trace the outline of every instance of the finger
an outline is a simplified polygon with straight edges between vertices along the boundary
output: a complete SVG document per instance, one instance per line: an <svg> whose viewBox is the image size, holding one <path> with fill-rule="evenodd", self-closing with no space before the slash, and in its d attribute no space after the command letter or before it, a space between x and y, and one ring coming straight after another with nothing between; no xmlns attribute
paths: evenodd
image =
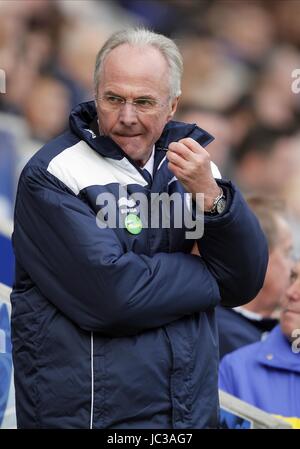
<svg viewBox="0 0 300 449"><path fill-rule="evenodd" d="M186 163L186 161L181 155L174 151L170 151L170 149L167 153L167 158L171 163L176 165L182 168L183 168Z"/></svg>
<svg viewBox="0 0 300 449"><path fill-rule="evenodd" d="M182 143L183 144L187 147L193 152L199 154L209 154L200 144L193 139L188 137L178 141L178 143Z"/></svg>
<svg viewBox="0 0 300 449"><path fill-rule="evenodd" d="M183 159L188 160L193 160L194 156L194 152L189 149L186 145L180 142L172 142L169 146L169 151L173 153L175 153L181 156Z"/></svg>
<svg viewBox="0 0 300 449"><path fill-rule="evenodd" d="M182 169L176 165L171 162L168 162L168 167L171 172L179 179L184 178L184 174L182 173Z"/></svg>
<svg viewBox="0 0 300 449"><path fill-rule="evenodd" d="M191 254L195 255L200 256L200 255L197 242L195 240L193 247L191 251Z"/></svg>
<svg viewBox="0 0 300 449"><path fill-rule="evenodd" d="M171 162L168 162L168 167L170 171L171 171L174 175L176 171L177 172L178 168L178 166ZM177 173L176 174L177 177Z"/></svg>

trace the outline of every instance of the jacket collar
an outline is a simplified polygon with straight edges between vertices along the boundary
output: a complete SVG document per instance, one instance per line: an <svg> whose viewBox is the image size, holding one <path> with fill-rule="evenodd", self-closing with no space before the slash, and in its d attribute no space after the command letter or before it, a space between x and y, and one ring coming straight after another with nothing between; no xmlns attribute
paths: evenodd
<svg viewBox="0 0 300 449"><path fill-rule="evenodd" d="M97 117L96 107L94 101L91 101L80 104L72 110L69 121L71 131L83 140L87 142L94 150L105 157L109 157L115 159L122 159L124 156L127 157L123 150L110 138L106 136L101 136L95 133L91 127L92 123L96 121ZM199 127L195 124L188 124L181 122L171 121L166 124L162 134L156 144L156 149L167 150L168 145L173 141L177 141L185 137L190 137L197 141L204 147L210 143L215 138L207 132Z"/></svg>
<svg viewBox="0 0 300 449"><path fill-rule="evenodd" d="M300 373L300 354L292 352L292 345L282 333L281 330L280 325L277 325L270 333L266 339L261 342L256 358L258 362L266 366L275 368Z"/></svg>

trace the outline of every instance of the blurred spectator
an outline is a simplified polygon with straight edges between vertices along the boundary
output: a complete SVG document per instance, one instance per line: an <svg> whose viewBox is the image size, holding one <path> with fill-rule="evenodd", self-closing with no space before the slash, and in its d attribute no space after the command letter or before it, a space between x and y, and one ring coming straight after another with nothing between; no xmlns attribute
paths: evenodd
<svg viewBox="0 0 300 449"><path fill-rule="evenodd" d="M299 199L300 185L300 150L299 152L300 144L300 134L295 139L295 145L297 145L297 151L298 159L295 163L296 168L294 175L288 179L283 187L283 195L285 199L289 212L289 221L294 235L295 247L295 253L298 259L300 256L300 235L299 231L300 217L300 203Z"/></svg>
<svg viewBox="0 0 300 449"><path fill-rule="evenodd" d="M29 126L32 138L45 142L55 137L64 131L68 123L67 119L70 108L70 103L69 92L61 82L53 78L44 76L37 79L31 91L24 104L24 113L26 121Z"/></svg>
<svg viewBox="0 0 300 449"><path fill-rule="evenodd" d="M108 0L58 0L59 6L63 14L69 18L72 23L80 23L89 24L94 27L96 26L102 29L109 29L111 33L121 28L131 27L135 25L136 23L135 17L120 7L117 0L112 1Z"/></svg>
<svg viewBox="0 0 300 449"><path fill-rule="evenodd" d="M297 169L298 153L298 147L295 143L295 127L288 128L284 130L278 130L257 126L249 131L247 135L240 145L234 153L235 167L235 179L244 192L267 193L281 196L283 187L289 178L294 174Z"/></svg>
<svg viewBox="0 0 300 449"><path fill-rule="evenodd" d="M295 68L300 68L300 52L290 46L278 46L270 54L257 78L257 82L253 90L253 107L257 120L263 125L270 128L274 128L279 130L283 130L289 126L292 126L296 119L296 115L299 111L300 104L299 99L293 92L291 88L291 84L292 80L291 75Z"/></svg>
<svg viewBox="0 0 300 449"><path fill-rule="evenodd" d="M295 428L300 428L300 346L300 265L298 261L293 274L293 282L287 290L280 318L280 325L276 326L264 341L243 347L224 357L220 365L219 388L269 413L279 415L292 423Z"/></svg>
<svg viewBox="0 0 300 449"><path fill-rule="evenodd" d="M12 217L12 212L16 186L19 175L23 167L31 156L48 140L62 133L65 129L67 125L67 118L70 108L70 99L69 92L63 83L53 77L47 76L38 76L23 102L22 106L23 112L23 117L12 113L4 112L0 113L0 132L5 134L5 140L0 141L0 173L3 172L0 182L0 196L4 194L8 201L10 212L10 217Z"/></svg>
<svg viewBox="0 0 300 449"><path fill-rule="evenodd" d="M238 99L248 91L252 80L251 75L246 67L238 61L234 61L227 57L220 43L216 40L209 37L196 39L191 37L188 39L182 39L181 48L185 62L185 69L182 88L183 93L182 98L182 103L196 106L215 111L222 112L237 102Z"/></svg>
<svg viewBox="0 0 300 449"><path fill-rule="evenodd" d="M131 0L118 0L118 3L127 11L128 11L135 16L138 22L148 28L155 30L159 30L164 33L169 33L173 28L176 24L178 17L176 13L176 8L174 8L172 4L164 1L146 0L133 1Z"/></svg>
<svg viewBox="0 0 300 449"><path fill-rule="evenodd" d="M0 303L0 428L3 419L7 404L10 386L11 382L12 370L11 341L10 336L10 321L7 307L5 303Z"/></svg>
<svg viewBox="0 0 300 449"><path fill-rule="evenodd" d="M241 60L247 64L256 66L260 64L272 46L274 33L274 24L270 15L262 6L259 2L238 2L234 0L228 0L225 2L215 2L209 11L207 19L211 32L223 43L225 52L230 55L232 59L236 59Z"/></svg>
<svg viewBox="0 0 300 449"><path fill-rule="evenodd" d="M0 33L0 54L3 58L1 62L1 66L6 72L8 81L6 95L2 97L1 101L2 105L1 108L7 111L13 111L18 113L22 113L23 102L29 94L40 71L50 68L55 62L55 57L58 43L61 37L61 32L66 23L65 19L61 13L57 2L41 1L30 1L25 2L5 1L0 3L0 25L3 25L2 32L2 36Z"/></svg>
<svg viewBox="0 0 300 449"><path fill-rule="evenodd" d="M109 35L109 31L107 27L97 27L90 24L80 23L76 23L71 27L65 29L60 45L58 56L59 68L56 73L60 76L74 94L78 96L77 103L88 100L93 97L93 69L98 49L99 49Z"/></svg>
<svg viewBox="0 0 300 449"><path fill-rule="evenodd" d="M281 202L265 197L255 197L253 196L248 199L248 203L258 219L267 239L269 252L269 260L268 267L263 287L256 297L249 303L233 309L225 308L221 306L217 307L217 319L219 331L219 345L221 358L226 354L235 350L242 346L255 342L265 337L267 332L271 331L278 321L274 318L273 314L279 306L289 285L292 266L291 249L292 251L292 237L290 229L285 217L285 211L282 206Z"/></svg>
<svg viewBox="0 0 300 449"><path fill-rule="evenodd" d="M138 23L162 33L169 35L183 36L191 34L197 35L207 31L206 21L203 21L203 17L208 11L211 0L150 0L116 0L124 9L132 14L137 19Z"/></svg>
<svg viewBox="0 0 300 449"><path fill-rule="evenodd" d="M231 140L233 148L238 147L252 128L256 125L258 125L257 118L255 115L253 104L253 100L250 93L246 93L246 94L242 96L225 111L224 110L224 115L227 119L230 124L232 132L231 133Z"/></svg>
<svg viewBox="0 0 300 449"><path fill-rule="evenodd" d="M15 167L16 161L16 152L15 143L13 137L9 132L0 129L0 219L12 219L13 211L13 202L15 194L15 187L16 181L14 178Z"/></svg>
<svg viewBox="0 0 300 449"><path fill-rule="evenodd" d="M231 127L229 121L221 114L214 112L205 111L200 108L192 107L185 105L179 109L176 117L180 121L188 123L195 123L200 127L207 130L210 134L214 136L215 140L208 146L207 150L210 154L212 161L216 164L220 171L223 178L229 177L230 152L232 143L231 136L232 136Z"/></svg>
<svg viewBox="0 0 300 449"><path fill-rule="evenodd" d="M300 29L299 25L300 9L300 2L293 0L284 0L286 1L266 2L266 5L269 9L273 15L273 19L277 32L277 36L279 41L288 42L300 48Z"/></svg>

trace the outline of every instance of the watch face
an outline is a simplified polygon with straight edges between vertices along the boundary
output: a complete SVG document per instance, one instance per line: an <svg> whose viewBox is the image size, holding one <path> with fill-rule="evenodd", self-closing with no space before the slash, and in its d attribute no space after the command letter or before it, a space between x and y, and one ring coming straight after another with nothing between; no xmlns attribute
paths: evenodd
<svg viewBox="0 0 300 449"><path fill-rule="evenodd" d="M223 213L226 207L226 201L224 197L221 197L216 206L216 209L218 213L219 214Z"/></svg>

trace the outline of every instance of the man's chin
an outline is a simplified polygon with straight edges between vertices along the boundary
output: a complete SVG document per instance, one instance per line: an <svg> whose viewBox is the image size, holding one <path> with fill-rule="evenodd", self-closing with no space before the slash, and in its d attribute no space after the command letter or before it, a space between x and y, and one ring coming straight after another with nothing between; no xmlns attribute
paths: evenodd
<svg viewBox="0 0 300 449"><path fill-rule="evenodd" d="M116 142L122 149L125 153L133 159L137 158L141 152L142 148L141 137L139 134L138 136L130 137L116 136L118 137L114 139Z"/></svg>
<svg viewBox="0 0 300 449"><path fill-rule="evenodd" d="M130 136L122 136L120 135L114 136L115 139L123 145L129 146L131 145L135 145L136 143L137 142L141 140L141 134L136 134L138 135Z"/></svg>

